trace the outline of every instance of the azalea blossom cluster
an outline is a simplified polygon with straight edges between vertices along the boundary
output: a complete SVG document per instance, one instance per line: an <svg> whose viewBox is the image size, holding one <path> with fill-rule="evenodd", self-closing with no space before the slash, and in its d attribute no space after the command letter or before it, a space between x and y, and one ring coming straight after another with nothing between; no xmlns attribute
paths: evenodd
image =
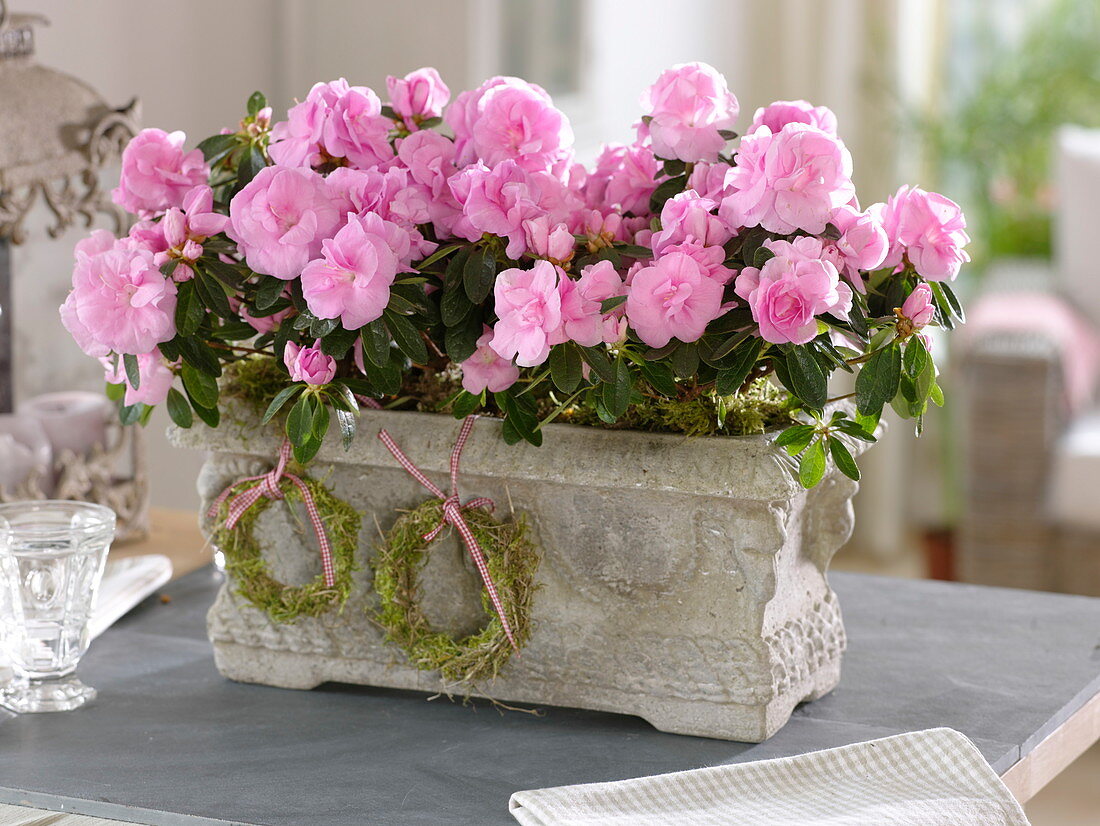
<svg viewBox="0 0 1100 826"><path fill-rule="evenodd" d="M164 400L177 424L190 425L193 414L216 426L221 366L245 358L272 357L287 376L268 417L296 398L286 426L300 461L316 453L333 410L347 438L362 399L392 399L412 371L458 371L464 391L452 404L459 416L484 407L506 417L505 438L542 441L531 392L539 384L558 405L588 404L612 422L643 397L729 396L768 373L786 387L810 430L783 440L793 455L826 449L838 428L854 438L873 439L874 421L886 403L917 420L939 396L925 326L953 326L962 313L949 285L967 260L965 222L958 205L941 195L905 185L884 202L861 207L852 181L853 163L829 108L785 100L758 109L739 136L739 103L715 68L696 62L670 67L644 92L632 143L606 145L589 168L576 160L570 121L541 87L516 77L496 77L456 96L431 67L386 80L387 103L373 90L341 80L317 84L276 123L263 95L253 94L241 125L186 149L184 134L146 128L125 149L115 201L138 218L124 238L97 231L76 246L72 291L61 308L62 321L85 353L101 359L126 419L135 420ZM836 370L859 371L856 416L826 413L828 376Z"/></svg>

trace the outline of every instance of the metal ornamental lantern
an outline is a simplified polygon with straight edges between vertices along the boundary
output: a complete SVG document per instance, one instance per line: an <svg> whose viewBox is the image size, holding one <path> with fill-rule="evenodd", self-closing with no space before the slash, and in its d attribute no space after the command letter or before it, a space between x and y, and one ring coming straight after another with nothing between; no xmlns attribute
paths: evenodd
<svg viewBox="0 0 1100 826"><path fill-rule="evenodd" d="M14 407L13 368L14 310L12 303L11 245L26 241L25 217L41 201L53 216L46 232L53 239L79 221L89 227L98 215L106 215L116 231L125 228L126 217L100 186L101 169L117 162L123 147L137 133L138 100L114 109L86 82L35 62L34 27L49 22L40 15L8 13L6 0L0 0L0 414L11 413ZM140 428L129 427L115 433L108 444L96 447L87 456L63 455L55 458L58 483L54 496L95 501L120 509L120 536L139 535L146 531L147 491ZM34 490L0 491L0 500L27 495Z"/></svg>

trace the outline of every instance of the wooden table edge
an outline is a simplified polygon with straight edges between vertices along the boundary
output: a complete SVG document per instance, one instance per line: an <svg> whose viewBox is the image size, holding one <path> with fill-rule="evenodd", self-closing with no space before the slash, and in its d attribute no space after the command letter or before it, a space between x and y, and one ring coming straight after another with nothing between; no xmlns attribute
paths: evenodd
<svg viewBox="0 0 1100 826"><path fill-rule="evenodd" d="M1093 745L1100 740L1100 693L1099 692L1068 718L1024 757L1005 772L1001 778L1017 800L1022 804L1026 803Z"/></svg>

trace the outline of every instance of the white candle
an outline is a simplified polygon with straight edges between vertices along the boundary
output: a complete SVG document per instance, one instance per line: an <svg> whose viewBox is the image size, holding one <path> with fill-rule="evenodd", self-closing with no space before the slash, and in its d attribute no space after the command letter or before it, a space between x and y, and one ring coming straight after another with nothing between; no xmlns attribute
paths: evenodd
<svg viewBox="0 0 1100 826"><path fill-rule="evenodd" d="M26 482L32 475L36 476L40 487L49 487L52 453L49 441L39 422L33 418L19 414L0 415L0 488L12 495L16 488Z"/></svg>
<svg viewBox="0 0 1100 826"><path fill-rule="evenodd" d="M82 457L88 454L94 446L106 444L108 423L114 414L112 405L106 397L98 393L79 391L69 391L47 394L29 399L19 405L18 409L21 414L36 419L41 425L47 436L55 456L59 457L66 449Z"/></svg>

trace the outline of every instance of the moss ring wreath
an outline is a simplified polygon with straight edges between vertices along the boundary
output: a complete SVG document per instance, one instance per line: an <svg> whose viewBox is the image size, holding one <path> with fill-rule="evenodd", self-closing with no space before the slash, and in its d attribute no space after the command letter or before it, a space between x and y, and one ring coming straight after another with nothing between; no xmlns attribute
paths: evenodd
<svg viewBox="0 0 1100 826"><path fill-rule="evenodd" d="M260 544L254 536L255 522L272 503L271 499L261 498L243 513L232 529L225 526L229 502L223 503L219 511L213 541L225 554L227 570L237 584L239 594L267 614L275 623L289 623L301 616L316 617L334 608L342 607L351 593L356 551L361 521L360 515L350 504L334 496L321 482L304 475L301 479L312 496L331 543L334 574L333 586L328 586L320 573L308 585L290 586L274 578L262 556ZM290 480L284 478L278 484L289 507L302 502L302 494Z"/></svg>
<svg viewBox="0 0 1100 826"><path fill-rule="evenodd" d="M418 669L439 671L445 680L470 686L494 678L514 651L486 590L482 589L482 606L489 620L480 631L460 639L432 628L421 607L419 577L433 543L423 539L443 519L443 501L432 498L402 515L386 535L372 561L375 590L382 602L376 618L389 640L401 648ZM531 633L530 613L539 555L527 535L527 526L522 517L503 522L481 508L465 510L464 519L481 548L518 647L525 645Z"/></svg>

